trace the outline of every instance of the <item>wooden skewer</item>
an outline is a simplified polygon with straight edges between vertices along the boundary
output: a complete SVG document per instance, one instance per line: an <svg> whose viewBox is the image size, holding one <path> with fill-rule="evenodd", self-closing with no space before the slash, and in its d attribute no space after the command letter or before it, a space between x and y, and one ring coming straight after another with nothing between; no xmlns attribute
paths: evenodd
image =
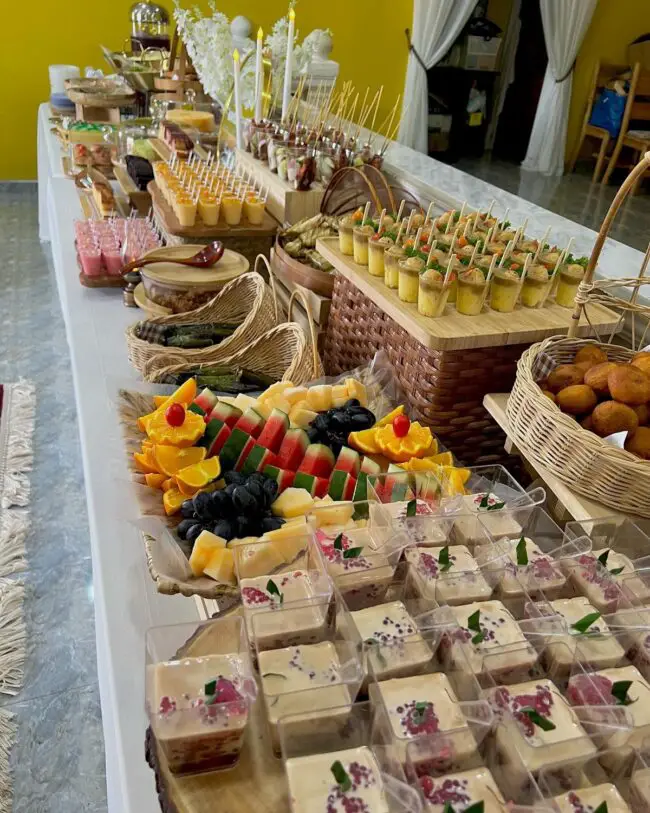
<svg viewBox="0 0 650 813"><path fill-rule="evenodd" d="M548 227L539 241L538 246L533 258L533 264L536 263L548 237L552 228Z"/></svg>
<svg viewBox="0 0 650 813"><path fill-rule="evenodd" d="M418 250L421 239L421 235L424 227L420 226L416 233L415 240L415 246L416 250Z"/></svg>
<svg viewBox="0 0 650 813"><path fill-rule="evenodd" d="M386 132L386 137L381 149L380 154L384 153L390 140L389 136L397 110L399 103L401 99L401 94L399 94L391 113L390 123L388 125Z"/></svg>
<svg viewBox="0 0 650 813"><path fill-rule="evenodd" d="M396 218L396 222L400 222L405 204L405 199L402 199L400 203Z"/></svg>
<svg viewBox="0 0 650 813"><path fill-rule="evenodd" d="M410 233L411 228L412 226L412 222L414 214L414 210L411 210L408 220L407 227L405 235L405 240L408 240Z"/></svg>
<svg viewBox="0 0 650 813"><path fill-rule="evenodd" d="M473 266L478 250L478 242L474 247L470 260L468 268L470 268Z"/></svg>
<svg viewBox="0 0 650 813"><path fill-rule="evenodd" d="M458 258L450 252L449 254L449 258L445 275L443 282L443 291L450 284L449 279L451 275L453 262Z"/></svg>
<svg viewBox="0 0 650 813"><path fill-rule="evenodd" d="M490 265L486 279L486 283L484 291L481 311L485 304L489 291L489 287L496 267L497 255L493 255L491 260Z"/></svg>
<svg viewBox="0 0 650 813"><path fill-rule="evenodd" d="M504 263L511 252L514 246L514 241L510 240L505 249L502 256L499 264L499 268L503 267Z"/></svg>
<svg viewBox="0 0 650 813"><path fill-rule="evenodd" d="M368 218L370 207L370 201L367 201L366 206L365 204L363 215L362 224L363 226Z"/></svg>
<svg viewBox="0 0 650 813"><path fill-rule="evenodd" d="M452 225L454 221L454 216L456 211L454 208L451 212L447 222L445 230L445 234L448 234Z"/></svg>
<svg viewBox="0 0 650 813"><path fill-rule="evenodd" d="M362 124L363 121L365 121L367 98L370 89L368 85L364 94L363 100L361 105L360 112L359 122L357 128L356 133L354 137L356 142L357 138L358 139Z"/></svg>
<svg viewBox="0 0 650 813"><path fill-rule="evenodd" d="M381 234L381 232L383 224L383 220L386 214L386 208L383 208L380 214L378 228L378 234Z"/></svg>
<svg viewBox="0 0 650 813"><path fill-rule="evenodd" d="M370 128L371 133L374 133L375 122L384 87L382 84L377 95L377 102L376 102L372 120Z"/></svg>
<svg viewBox="0 0 650 813"><path fill-rule="evenodd" d="M404 221L401 221L399 227L397 236L395 242L395 246L399 245L399 243L403 229L404 225Z"/></svg>
<svg viewBox="0 0 650 813"><path fill-rule="evenodd" d="M434 240L431 245L431 246L427 260L427 266L428 266L432 259L432 255L437 245L437 240Z"/></svg>
<svg viewBox="0 0 650 813"><path fill-rule="evenodd" d="M425 223L425 225L431 220L431 216L432 210L434 206L434 201L431 201L428 207L424 223Z"/></svg>

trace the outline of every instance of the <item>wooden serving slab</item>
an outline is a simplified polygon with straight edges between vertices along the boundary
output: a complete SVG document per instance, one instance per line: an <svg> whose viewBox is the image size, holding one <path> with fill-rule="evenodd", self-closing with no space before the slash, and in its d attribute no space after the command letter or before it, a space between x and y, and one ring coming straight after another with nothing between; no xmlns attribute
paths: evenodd
<svg viewBox="0 0 650 813"><path fill-rule="evenodd" d="M151 194L146 190L140 190L131 177L125 167L119 164L113 164L113 172L122 192L126 195L132 207L137 211L140 216L146 217L151 207Z"/></svg>
<svg viewBox="0 0 650 813"><path fill-rule="evenodd" d="M367 268L356 264L351 257L340 253L338 238L325 238L317 241L316 248L335 268L338 272L353 284L378 307L428 350L447 351L534 343L551 336L568 333L574 311L552 303L538 309L519 306L511 313L499 313L486 308L479 316L468 316L457 313L454 306L447 305L444 314L438 318L425 317L418 313L417 305L401 302L397 290L389 289L381 278L370 275ZM601 305L588 305L589 323L583 311L577 336L590 336L593 328L607 332L615 328L619 322L619 315Z"/></svg>

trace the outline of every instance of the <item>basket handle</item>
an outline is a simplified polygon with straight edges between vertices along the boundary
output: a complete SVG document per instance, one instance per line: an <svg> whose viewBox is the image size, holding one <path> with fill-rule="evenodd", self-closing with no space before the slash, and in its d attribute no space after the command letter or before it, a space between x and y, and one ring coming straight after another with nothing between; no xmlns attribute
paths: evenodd
<svg viewBox="0 0 650 813"><path fill-rule="evenodd" d="M312 354L313 374L317 377L319 370L319 359L317 347L317 339L312 311L308 300L303 291L297 287L292 293L289 301L287 315L287 322L291 322L292 312L294 301L299 298L301 301L306 313L309 327L312 349Z"/></svg>
<svg viewBox="0 0 650 813"><path fill-rule="evenodd" d="M273 270L266 256L262 254L258 254L255 260L254 267L254 272L259 273L258 268L258 264L261 259L265 265L268 272L270 288L272 293L274 310L274 318L277 325L279 309L278 301L275 278Z"/></svg>
<svg viewBox="0 0 650 813"><path fill-rule="evenodd" d="M601 226L585 272L583 283L590 283L593 279L594 272L604 245L612 224L623 202L636 182L650 167L650 151L648 151L630 173L622 184L613 200ZM576 336L583 307L583 303L576 303L567 335L570 339Z"/></svg>

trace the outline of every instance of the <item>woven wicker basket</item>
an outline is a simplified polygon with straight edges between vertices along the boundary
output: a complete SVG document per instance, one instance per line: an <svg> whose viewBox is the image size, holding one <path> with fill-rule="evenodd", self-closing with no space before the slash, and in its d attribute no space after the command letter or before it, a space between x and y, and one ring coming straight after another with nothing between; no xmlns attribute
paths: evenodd
<svg viewBox="0 0 650 813"><path fill-rule="evenodd" d="M207 354L214 353L213 357L199 359L198 365L220 363L244 367L254 372L263 373L277 380L290 380L296 385L305 383L322 375L323 370L317 349L317 338L310 307L305 295L297 289L291 296L286 323L276 325L230 356L224 357L215 353L222 345L213 350L201 351ZM164 364L158 356L147 363L143 374L147 380L160 382L168 375L186 370L189 363L193 367L197 366L197 359L176 359L169 361L169 355ZM307 337L301 325L291 321L293 301L300 297L308 317L311 336ZM274 278L271 267L264 255L259 255L255 264L257 268L260 261L266 265L273 292L276 322L279 317L280 309L275 295Z"/></svg>
<svg viewBox="0 0 650 813"><path fill-rule="evenodd" d="M194 311L149 319L151 324L158 325L223 322L244 320L234 333L212 348L200 349L186 349L170 348L138 338L137 323L126 329L126 337L129 360L146 379L152 370L179 363L194 364L209 362L215 363L244 349L259 336L277 323L274 295L261 276L253 271L240 276L226 285L212 300Z"/></svg>

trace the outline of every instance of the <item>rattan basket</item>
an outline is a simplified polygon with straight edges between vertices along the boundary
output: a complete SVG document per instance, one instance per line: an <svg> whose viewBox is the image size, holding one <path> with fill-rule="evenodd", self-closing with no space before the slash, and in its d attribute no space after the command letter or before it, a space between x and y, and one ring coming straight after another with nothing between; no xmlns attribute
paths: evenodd
<svg viewBox="0 0 650 813"><path fill-rule="evenodd" d="M212 356L198 360L178 358L172 359L171 355L164 360L157 356L148 362L143 373L147 380L161 382L168 376L188 369L189 364L193 367L216 363L242 367L258 373L263 373L277 380L289 380L298 385L319 377L324 373L317 349L317 337L309 303L301 291L297 290L291 295L286 323L278 324L226 358L215 353L222 345L212 350L201 351ZM310 336L306 335L301 325L291 321L293 302L299 297L309 320ZM258 255L255 266L261 261L267 266L274 299L274 319L280 319L280 310L275 293L273 271L264 255Z"/></svg>
<svg viewBox="0 0 650 813"><path fill-rule="evenodd" d="M236 321L243 320L235 332L214 347L203 349L186 349L170 348L138 338L139 322L126 329L126 337L129 359L135 368L147 379L150 370L181 363L196 365L208 361L214 363L239 352L277 323L277 312L272 291L259 274L254 271L242 275L231 281L209 302L195 310L180 314L157 317L147 321L152 325L186 324Z"/></svg>

